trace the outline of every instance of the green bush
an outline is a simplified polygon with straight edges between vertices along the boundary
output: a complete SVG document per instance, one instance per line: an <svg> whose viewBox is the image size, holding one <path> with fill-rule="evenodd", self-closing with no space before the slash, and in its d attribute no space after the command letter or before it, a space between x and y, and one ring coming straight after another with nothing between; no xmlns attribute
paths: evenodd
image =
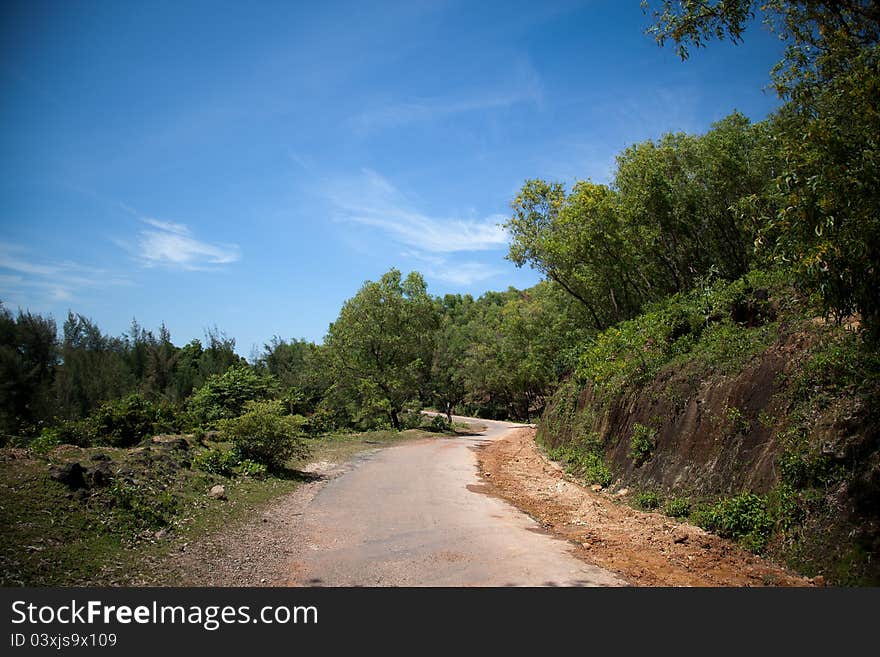
<svg viewBox="0 0 880 657"><path fill-rule="evenodd" d="M654 510L660 507L661 499L657 493L652 491L646 491L639 493L636 497L636 504L641 508L647 510Z"/></svg>
<svg viewBox="0 0 880 657"><path fill-rule="evenodd" d="M672 498L667 500L663 507L664 514L671 517L680 518L685 518L690 515L691 507L691 502L684 498Z"/></svg>
<svg viewBox="0 0 880 657"><path fill-rule="evenodd" d="M43 428L40 434L28 443L28 448L39 454L44 454L62 443L61 442L58 431L53 428Z"/></svg>
<svg viewBox="0 0 880 657"><path fill-rule="evenodd" d="M701 510L694 518L700 526L723 537L735 539L745 547L755 552L761 552L766 546L775 523L769 511L766 498L752 493L744 493L738 496L721 500Z"/></svg>
<svg viewBox="0 0 880 657"><path fill-rule="evenodd" d="M218 425L222 436L231 442L242 457L264 465L271 469L283 466L292 456L303 456L308 452L303 428L307 420L301 416L286 415L282 403L277 401L252 401L245 404L245 411L240 417L221 421Z"/></svg>
<svg viewBox="0 0 880 657"><path fill-rule="evenodd" d="M440 433L450 431L451 428L445 416L441 415L435 415L429 420L427 424L421 427L429 431Z"/></svg>
<svg viewBox="0 0 880 657"><path fill-rule="evenodd" d="M239 465L240 457L237 451L233 449L229 450L223 450L214 448L197 454L192 460L192 468L201 470L210 473L228 477L234 475L234 468Z"/></svg>
<svg viewBox="0 0 880 657"><path fill-rule="evenodd" d="M630 441L630 451L629 456L635 461L636 465L641 465L650 458L656 446L656 429L635 422L633 435Z"/></svg>
<svg viewBox="0 0 880 657"><path fill-rule="evenodd" d="M135 393L124 398L105 402L83 423L92 445L108 445L116 447L128 447L136 444L155 431L154 426L157 419L157 409L151 402Z"/></svg>
<svg viewBox="0 0 880 657"><path fill-rule="evenodd" d="M259 374L249 367L238 365L230 367L225 373L209 377L203 386L196 391L189 400L187 406L193 421L197 424L238 417L243 413L248 402L267 399L277 388L277 383L274 377Z"/></svg>

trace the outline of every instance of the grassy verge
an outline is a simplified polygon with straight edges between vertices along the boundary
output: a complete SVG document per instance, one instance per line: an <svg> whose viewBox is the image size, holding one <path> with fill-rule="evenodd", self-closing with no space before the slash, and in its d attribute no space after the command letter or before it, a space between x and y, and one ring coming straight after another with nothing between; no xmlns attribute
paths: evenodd
<svg viewBox="0 0 880 657"><path fill-rule="evenodd" d="M130 585L151 582L150 573L165 554L198 537L252 517L254 513L280 495L291 491L308 478L300 470L313 461L343 462L362 451L438 435L420 430L331 435L309 440L310 456L288 464L287 470L264 477L215 475L192 467L193 459L208 450L227 446L200 442L191 437L162 442L148 441L134 449L59 447L43 455L21 449L0 449L0 522L4 526L0 541L0 586ZM216 484L224 485L227 500L212 499L207 493Z"/></svg>

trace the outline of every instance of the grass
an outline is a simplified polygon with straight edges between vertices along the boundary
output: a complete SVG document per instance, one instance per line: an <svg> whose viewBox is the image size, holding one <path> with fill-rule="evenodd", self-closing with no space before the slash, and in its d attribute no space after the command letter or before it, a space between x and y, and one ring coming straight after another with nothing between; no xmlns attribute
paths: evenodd
<svg viewBox="0 0 880 657"><path fill-rule="evenodd" d="M154 582L166 553L198 537L247 520L278 496L291 491L308 478L298 470L313 461L342 462L363 451L439 435L422 430L388 431L333 435L309 440L310 456L289 462L286 470L265 477L231 476L209 473L190 466L199 454L228 447L221 443L202 444L190 437L188 450L173 450L154 445L132 449L60 447L42 455L22 450L0 449L0 522L4 528L0 540L0 586L130 585ZM74 491L50 477L51 465L75 461L90 471L99 462L92 459L106 457L114 474L109 484ZM215 483L226 487L228 501L211 499L206 493Z"/></svg>

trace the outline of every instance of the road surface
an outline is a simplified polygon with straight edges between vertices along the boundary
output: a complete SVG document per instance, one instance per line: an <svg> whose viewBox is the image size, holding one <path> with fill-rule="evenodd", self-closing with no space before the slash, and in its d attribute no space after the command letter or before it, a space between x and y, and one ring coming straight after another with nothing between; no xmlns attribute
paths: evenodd
<svg viewBox="0 0 880 657"><path fill-rule="evenodd" d="M518 424L457 418L487 426L486 432L472 437L439 437L370 452L354 460L343 473L327 482L308 504L298 522L300 536L290 560L289 583L304 586L618 586L626 583L606 570L582 562L570 553L571 544L546 534L535 521L506 502L482 493L473 448L501 437Z"/></svg>

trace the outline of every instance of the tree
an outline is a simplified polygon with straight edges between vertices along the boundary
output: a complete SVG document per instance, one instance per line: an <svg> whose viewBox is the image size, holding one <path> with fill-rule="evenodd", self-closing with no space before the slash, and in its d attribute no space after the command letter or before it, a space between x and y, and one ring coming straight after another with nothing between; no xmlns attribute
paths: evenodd
<svg viewBox="0 0 880 657"><path fill-rule="evenodd" d="M278 380L289 403L288 411L305 415L312 413L326 393L331 384L328 375L324 348L306 340L296 340L286 341L276 336L269 343L264 345L262 353L255 364L258 369L268 372Z"/></svg>
<svg viewBox="0 0 880 657"><path fill-rule="evenodd" d="M20 311L16 318L0 303L0 432L16 432L38 421L52 419L51 388L58 359L57 329L53 319Z"/></svg>
<svg viewBox="0 0 880 657"><path fill-rule="evenodd" d="M265 400L277 393L277 381L269 375L261 375L245 365L233 365L222 374L215 374L208 378L203 386L190 397L188 406L196 422L211 422L223 419L234 418L242 414L248 402Z"/></svg>
<svg viewBox="0 0 880 657"><path fill-rule="evenodd" d="M135 390L137 382L126 361L126 340L104 335L94 322L82 316L69 313L63 328L63 339L61 347L61 365L55 380L59 414L64 419L79 419L87 416L102 402L119 398Z"/></svg>
<svg viewBox="0 0 880 657"><path fill-rule="evenodd" d="M839 319L858 311L870 337L880 341L880 223L876 209L880 203L880 178L878 174L880 121L880 4L872 0L768 0L760 4L752 0L727 0L716 2L666 2L654 11L655 24L650 30L661 45L671 38L685 59L691 47L702 47L708 39L728 37L739 43L748 22L759 12L787 45L785 55L772 71L776 91L787 103L773 120L779 139L783 164L776 178L775 193L768 199L753 198L742 212L751 210L762 226L757 242L773 260L793 263L808 286L820 293L827 310Z"/></svg>
<svg viewBox="0 0 880 657"><path fill-rule="evenodd" d="M399 415L407 401L419 398L422 391L427 389L434 336L438 321L437 311L432 299L428 296L424 279L414 271L403 280L400 271L393 269L383 275L378 282L367 281L354 297L345 302L336 321L331 324L326 341L336 381L336 392L371 410L383 413L397 431L401 427Z"/></svg>

